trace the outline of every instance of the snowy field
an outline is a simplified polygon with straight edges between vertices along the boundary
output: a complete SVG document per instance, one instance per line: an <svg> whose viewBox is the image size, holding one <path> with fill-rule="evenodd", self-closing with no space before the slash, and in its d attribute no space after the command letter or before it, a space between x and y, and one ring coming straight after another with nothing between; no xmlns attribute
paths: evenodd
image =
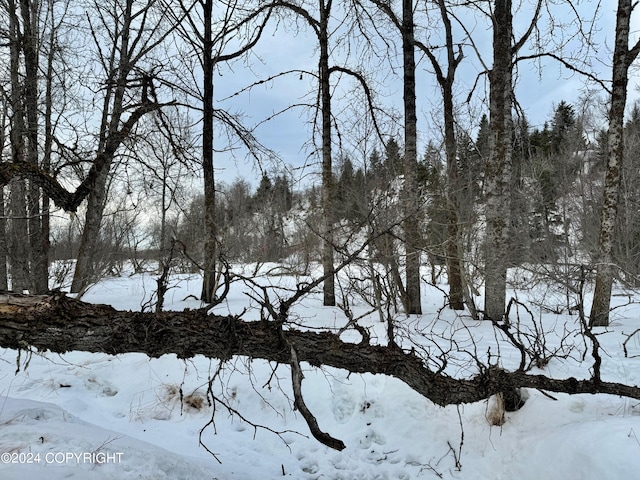
<svg viewBox="0 0 640 480"><path fill-rule="evenodd" d="M611 396L546 394L532 389L523 409L509 414L503 427L491 427L485 419L490 402L440 408L395 379L376 375L357 375L331 368L319 370L305 365L304 395L322 430L344 441L348 448L338 453L312 439L302 418L294 411L289 368L240 357L226 364L200 357L184 361L168 355L154 360L138 353L115 356L74 352L63 355L0 350L0 480L46 479L153 479L266 480L283 478L340 480L407 479L630 480L640 478L640 402ZM474 364L468 352L501 354L501 364L508 368L518 364L518 352L504 343L488 322L478 322L442 308L442 293L436 288L426 286L424 293L422 318L400 319L402 337L435 352L435 345L457 345L446 373L462 377L474 374ZM640 333L628 341L626 358L621 343L640 326L640 306L632 304L614 310L611 328L597 330L603 347L602 379L640 385ZM578 332L577 316L559 315L531 307L539 327L546 331L548 350L564 339L568 354L567 360L553 359L539 372L557 378L590 376L591 359ZM155 276L139 275L106 279L90 289L83 300L110 304L121 309L140 310L153 292ZM319 294L305 299L295 307L291 318L307 327L339 329L348 322L341 309L322 307ZM176 276L167 295L167 309L200 306L193 298L201 289L198 277ZM246 319L260 318L255 302L245 294L248 288L236 282L226 303L216 308L221 313L246 311ZM385 343L385 327L375 314L359 323L368 327L374 341ZM524 302L544 296L549 301L548 291L511 292ZM263 282L294 282L287 276L263 278ZM359 341L357 333L345 332L344 341ZM353 304L354 314L366 312L366 306ZM615 296L616 301L628 303L629 297Z"/></svg>

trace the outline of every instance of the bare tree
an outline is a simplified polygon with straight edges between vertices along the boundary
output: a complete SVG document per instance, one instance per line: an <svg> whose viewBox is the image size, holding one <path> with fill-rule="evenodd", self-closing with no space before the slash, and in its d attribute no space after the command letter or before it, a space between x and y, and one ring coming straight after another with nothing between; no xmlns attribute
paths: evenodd
<svg viewBox="0 0 640 480"><path fill-rule="evenodd" d="M416 45L414 15L414 0L402 0L402 11L401 16L396 15L388 2L373 0L374 4L384 13L400 32L402 43L404 130L404 152L403 163L404 183L401 196L404 216L406 220L403 225L404 232L405 264L405 281L403 303L408 314L418 314L422 313L421 304L421 283L420 271L421 257L420 253L421 237L419 230L419 196L416 177L417 159L417 125L416 102L416 75L415 52Z"/></svg>
<svg viewBox="0 0 640 480"><path fill-rule="evenodd" d="M447 170L447 185L446 189L447 209L447 229L448 237L445 246L449 288L449 303L451 308L455 310L464 310L464 290L461 272L462 267L459 251L460 240L459 223L459 179L454 108L454 94L453 90L456 71L463 58L462 46L454 43L451 20L444 0L436 0L445 31L446 65L446 71L440 64L432 49L419 41L418 46L427 55L435 72L437 81L442 91L444 127L444 139Z"/></svg>
<svg viewBox="0 0 640 480"><path fill-rule="evenodd" d="M487 319L500 320L505 312L506 284L510 223L510 191L512 179L511 163L512 153L512 121L511 112L513 104L513 70L514 58L533 31L538 19L542 1L538 1L534 15L528 29L518 41L513 44L513 17L511 0L495 0L491 17L493 29L493 64L489 73L490 87L490 155L486 162L485 179L485 203L486 229L485 252L485 301L484 312Z"/></svg>
<svg viewBox="0 0 640 480"><path fill-rule="evenodd" d="M334 191L332 163L332 134L331 89L330 78L331 70L329 62L330 37L329 24L332 12L333 0L317 0L318 12L317 18L308 10L292 2L274 2L274 5L288 10L306 21L313 30L317 38L319 47L318 73L317 73L319 93L318 93L321 122L321 177L322 181L321 194L321 204L322 218L320 234L322 238L322 265L326 277L323 283L323 302L325 306L333 306L336 302L335 292L334 257L334 233L333 228L334 216L333 207Z"/></svg>
<svg viewBox="0 0 640 480"><path fill-rule="evenodd" d="M26 164L26 137L25 112L23 88L21 80L22 36L19 7L14 0L8 0L7 5L9 19L10 93L11 117L10 133L11 155L12 162ZM26 181L14 177L11 182L10 205L11 216L9 248L9 260L11 267L11 287L16 291L30 290L29 271L29 242L26 197Z"/></svg>
<svg viewBox="0 0 640 480"><path fill-rule="evenodd" d="M417 155L417 129L415 65L415 40L414 29L413 0L402 0L402 20L401 25L403 60L403 78L404 126L405 140L403 204L406 220L404 225L405 235L405 242L406 308L408 314L422 314L421 302L420 269L421 264L419 222L416 217L419 211L419 197L416 179Z"/></svg>
<svg viewBox="0 0 640 480"><path fill-rule="evenodd" d="M203 283L200 299L207 303L213 303L217 287L215 279L216 275L215 268L217 257L217 235L215 217L216 206L215 197L215 177L213 159L213 144L214 124L213 106L214 94L213 88L214 66L214 43L212 26L213 18L213 0L206 0L200 2L203 12L203 34L200 39L202 47L201 52L203 77L202 100L202 163L204 182L204 220L205 232L203 272Z"/></svg>
<svg viewBox="0 0 640 480"><path fill-rule="evenodd" d="M24 160L33 165L39 165L39 125L38 81L40 64L38 50L40 41L39 22L39 15L40 3L26 0L20 0L20 7L22 32L20 36L19 47L22 51L24 67L24 78L22 86L22 98L25 121L24 142ZM48 291L48 270L47 253L43 250L45 246L42 240L40 201L40 191L37 185L29 183L26 190L27 200L28 255L26 269L29 280L29 290L35 293L42 293Z"/></svg>
<svg viewBox="0 0 640 480"><path fill-rule="evenodd" d="M626 104L629 68L640 52L640 40L629 49L629 35L631 15L636 4L629 0L619 0L617 11L610 108L608 118L609 122L606 172L604 181L603 204L601 214L598 247L599 251L594 296L590 317L590 326L607 326L609 322L609 315L611 292L615 270L612 254L620 185L621 172L624 156L624 116Z"/></svg>
<svg viewBox="0 0 640 480"><path fill-rule="evenodd" d="M616 263L622 267L619 277L625 286L636 287L640 285L640 244L638 240L640 232L640 218L633 213L640 210L640 172L637 167L640 160L640 103L636 102L633 106L625 126L625 154L621 174L621 183L616 226L615 243L613 253Z"/></svg>
<svg viewBox="0 0 640 480"><path fill-rule="evenodd" d="M92 259L96 252L97 241L107 197L107 185L111 167L118 151L141 117L160 107L154 83L156 74L145 62L152 51L166 38L168 26L158 1L152 0L139 4L133 0L113 0L110 4L94 4L98 23L94 24L94 19L89 19L89 26L96 50L100 56L98 60L102 66L105 82L101 121L96 150L95 177L90 185L84 225L71 292L82 292L94 277ZM106 44L109 51L104 53L106 39L103 32L108 34L112 41ZM136 99L133 92L137 92L141 99ZM153 19L155 12L160 16Z"/></svg>
<svg viewBox="0 0 640 480"><path fill-rule="evenodd" d="M56 132L58 125L57 115L53 111L64 109L64 101L56 105L56 93L65 90L67 75L58 71L59 67L65 65L62 58L62 46L65 42L63 28L68 19L67 15L70 5L68 1L62 2L56 2L56 0L47 0L43 24L44 29L43 34L45 38L41 47L44 57L44 84L43 133L44 141L43 141L41 166L43 171L50 174L54 161L54 149ZM46 283L42 282L40 287L48 289L48 285L51 241L50 237L51 225L50 213L51 205L49 197L43 192L41 187L37 185L40 189L41 204L40 223L40 249L35 249L40 253L33 260L40 265L36 268L39 276L44 277L46 272Z"/></svg>
<svg viewBox="0 0 640 480"><path fill-rule="evenodd" d="M26 169L48 171L51 164L54 125L52 92L54 83L54 64L60 53L58 38L61 20L57 15L63 16L66 3L57 12L52 1L23 1L8 1L2 5L9 25L1 31L8 47L9 68L7 74L9 85L3 92L9 100L11 124L9 134L12 152L11 163ZM23 178L13 178L10 197L11 211L10 229L11 246L9 250L13 281L12 288L42 293L48 291L49 267L49 203L37 182ZM62 78L66 75L62 73L57 78Z"/></svg>
<svg viewBox="0 0 640 480"><path fill-rule="evenodd" d="M200 103L201 125L201 162L203 178L204 205L203 218L205 233L203 245L203 260L201 266L203 273L203 282L200 299L207 303L213 303L216 297L217 283L216 263L220 253L218 227L216 223L216 188L214 164L214 133L216 121L226 126L255 155L256 150L263 150L250 131L240 124L235 116L214 107L214 76L217 68L225 63L242 57L254 47L261 37L270 16L271 6L264 4L254 8L237 1L227 2L217 2L213 0L195 0L191 2L177 0L164 2L165 8L169 13L177 27L178 38L197 56L197 63L190 66L199 68L202 72L202 81L200 85L193 85L193 71L187 72L186 77L180 80L180 88L187 97L194 98ZM228 48L232 38L239 41L240 46ZM193 105L186 105L191 109Z"/></svg>
<svg viewBox="0 0 640 480"><path fill-rule="evenodd" d="M323 301L325 306L332 306L336 303L334 265L334 253L335 245L334 230L335 210L334 205L335 189L333 177L332 141L332 93L331 74L347 75L356 81L365 94L368 110L379 134L377 123L373 114L374 108L371 91L363 74L344 65L331 65L330 60L331 51L340 43L331 44L332 36L339 29L331 30L330 22L332 18L333 0L317 0L317 12L305 7L304 3L288 1L276 0L270 4L275 8L287 11L308 24L317 38L319 50L317 74L312 73L318 80L318 103L312 106L320 117L320 127L321 145L320 149L322 186L321 193L321 203L322 219L319 233L322 239L321 255L324 274L323 289ZM340 19L343 26L347 21Z"/></svg>

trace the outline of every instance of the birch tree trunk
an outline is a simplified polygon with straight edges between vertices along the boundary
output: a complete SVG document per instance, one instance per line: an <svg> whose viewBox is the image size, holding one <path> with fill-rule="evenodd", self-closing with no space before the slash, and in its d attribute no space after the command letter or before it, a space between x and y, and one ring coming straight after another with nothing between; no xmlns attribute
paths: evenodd
<svg viewBox="0 0 640 480"><path fill-rule="evenodd" d="M631 0L619 0L618 4L613 62L612 84L608 136L607 164L604 182L603 203L600 221L599 246L594 297L590 317L590 326L607 326L609 322L609 315L611 292L615 270L612 255L614 230L616 221L622 164L624 156L624 112L626 103L629 67L638 55L639 43L629 50L629 41L630 19L633 8Z"/></svg>

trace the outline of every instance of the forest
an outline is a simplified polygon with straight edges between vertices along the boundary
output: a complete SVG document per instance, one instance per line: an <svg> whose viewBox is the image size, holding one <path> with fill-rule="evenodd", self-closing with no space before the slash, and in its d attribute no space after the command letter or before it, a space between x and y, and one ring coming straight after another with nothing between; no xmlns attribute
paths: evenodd
<svg viewBox="0 0 640 480"><path fill-rule="evenodd" d="M290 369L292 405L317 441L339 452L346 444L322 430L302 391L303 368L330 368L394 377L439 407L493 400L499 406L489 423L503 426L507 414L523 407L529 389L562 394L604 394L640 400L639 385L601 375L609 350L601 347L601 335L615 328L618 309L635 303L640 278L640 102L633 101L639 49L634 2L556 2L552 0L284 0L262 1L240 0L3 0L1 21L0 166L0 346L18 352L100 352L112 355L140 352L154 358L171 353L184 360L200 355L227 363L238 357L264 360ZM119 310L87 300L106 278L152 276L152 287L137 309ZM503 347L479 351L469 326L470 344L459 344L455 332L413 331L410 323L426 320L469 320L490 329ZM518 86L530 75L551 82L561 71L559 82L576 82L573 94L542 106ZM166 303L185 274L200 279L196 303L181 311ZM578 358L586 371L584 378L550 375L545 366ZM314 314L305 319L298 307L316 301L317 314L343 318L341 326L316 326ZM625 324L623 351L640 337L638 322ZM570 326L548 327L542 317L571 318ZM435 312L426 302L436 290L443 300ZM451 372L461 354L467 357L464 372ZM502 356L502 348L514 353L515 363ZM235 164L240 175L223 175ZM248 302L238 307L234 291Z"/></svg>

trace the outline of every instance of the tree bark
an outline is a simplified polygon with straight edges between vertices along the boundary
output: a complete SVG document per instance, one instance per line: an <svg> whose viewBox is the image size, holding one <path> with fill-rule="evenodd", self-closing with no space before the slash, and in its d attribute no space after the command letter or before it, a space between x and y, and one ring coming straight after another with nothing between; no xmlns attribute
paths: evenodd
<svg viewBox="0 0 640 480"><path fill-rule="evenodd" d="M214 66L213 55L212 23L213 9L213 0L203 0L203 12L204 32L202 50L203 86L202 164L204 181L204 218L205 236L203 250L203 282L201 296L202 302L213 303L215 299L216 286L216 268L217 254L215 210L215 180L213 152L213 114L213 98L214 94L213 85Z"/></svg>
<svg viewBox="0 0 640 480"><path fill-rule="evenodd" d="M11 88L10 97L11 109L10 140L12 161L17 164L26 164L26 158L25 133L26 129L21 76L21 33L17 7L14 1L10 0L8 4L10 39L10 76ZM26 182L18 177L11 180L10 199L11 220L8 257L9 257L11 280L11 289L21 292L30 289L27 215L26 204Z"/></svg>
<svg viewBox="0 0 640 480"><path fill-rule="evenodd" d="M620 0L618 4L615 43L613 58L613 66L611 100L609 118L607 164L604 183L603 202L600 221L597 267L594 297L590 314L590 326L607 326L609 322L609 316L611 292L615 270L612 254L622 167L624 156L624 112L626 103L629 67L637 55L637 47L630 51L629 44L630 19L633 8L631 0Z"/></svg>
<svg viewBox="0 0 640 480"><path fill-rule="evenodd" d="M11 218L9 244L9 261L10 267L11 289L17 292L22 292L30 290L31 286L29 279L28 231L26 216L27 214L25 197L26 193L25 181L20 179L16 179L11 183L10 190L10 202Z"/></svg>
<svg viewBox="0 0 640 480"><path fill-rule="evenodd" d="M322 135L322 260L324 274L326 278L323 284L323 305L332 306L336 305L335 292L334 257L334 241L333 228L334 212L333 201L334 193L332 163L331 124L331 100L330 85L328 25L332 1L319 0L320 18L318 26L318 37L320 50L319 65L319 78L321 109Z"/></svg>
<svg viewBox="0 0 640 480"><path fill-rule="evenodd" d="M0 186L0 290L8 290L8 281L7 258L8 249L7 234L7 226L5 200L5 190L3 186ZM5 148L8 113L8 106L6 100L2 100L2 110L0 113L0 147Z"/></svg>
<svg viewBox="0 0 640 480"><path fill-rule="evenodd" d="M447 210L447 226L446 259L449 289L449 307L454 310L464 310L464 299L461 269L462 268L459 250L460 241L459 210L458 192L459 182L457 159L457 147L454 122L452 85L446 84L443 88L445 127L445 151L447 162L447 175L448 179L446 188Z"/></svg>
<svg viewBox="0 0 640 480"><path fill-rule="evenodd" d="M507 250L509 234L510 216L511 143L512 67L512 0L495 0L493 19L493 65L490 75L490 154L486 166L485 181L486 191L485 204L486 228L485 251L485 317L496 321L501 319L505 310L507 262Z"/></svg>
<svg viewBox="0 0 640 480"><path fill-rule="evenodd" d="M38 47L39 43L38 20L38 4L27 0L20 0L20 7L23 28L22 47L24 54L24 106L26 121L26 128L25 135L26 143L25 160L36 167L39 165L38 85L39 65ZM43 293L48 291L48 262L43 260L48 258L48 252L44 250L46 245L42 238L43 233L42 229L41 208L40 202L41 192L37 184L29 182L27 193L28 231L28 246L29 254L28 273L31 293Z"/></svg>
<svg viewBox="0 0 640 480"><path fill-rule="evenodd" d="M417 155L417 116L416 111L415 50L413 0L403 0L402 6L403 14L401 29L403 54L404 122L405 149L403 162L404 169L403 205L405 241L406 309L408 314L421 314L421 286L420 267L421 261L420 248L421 244L419 231L420 221L420 212L416 177Z"/></svg>
<svg viewBox="0 0 640 480"><path fill-rule="evenodd" d="M44 128L44 146L42 160L42 169L46 175L51 175L51 163L53 151L54 131L53 109L54 101L54 89L55 59L57 51L58 36L58 27L54 4L55 0L48 0L48 10L47 17L49 22L49 35L45 87ZM40 186L42 195L41 220L41 254L37 260L39 264L37 270L41 272L47 272L47 280L46 291L48 291L48 280L50 253L50 210L51 202L49 197Z"/></svg>
<svg viewBox="0 0 640 480"><path fill-rule="evenodd" d="M283 329L279 322L245 322L234 316L207 315L206 310L188 310L181 312L144 313L118 311L109 306L88 304L61 294L34 296L0 293L0 346L19 350L31 347L58 353L81 351L111 354L137 352L156 357L166 354L175 354L180 358L189 358L198 355L226 360L238 355L286 364L291 362L291 347L295 348L297 359L316 367L327 366L344 369L354 373L384 374L398 378L420 394L441 406L481 401L497 393L521 387L573 394L586 393L602 393L640 399L640 387L596 380L554 379L541 375L532 375L520 370L511 372L495 367L486 368L471 378L459 379L432 371L424 359L395 347L345 343L336 334Z"/></svg>
<svg viewBox="0 0 640 480"><path fill-rule="evenodd" d="M109 176L109 169L105 169L99 174L95 185L91 193L88 197L85 217L85 221L75 267L74 274L70 291L74 293L82 293L90 283L96 281L96 275L100 272L95 272L95 256L98 255L97 249L99 234L105 206L107 191L107 183Z"/></svg>
<svg viewBox="0 0 640 480"><path fill-rule="evenodd" d="M5 199L4 188L0 186L0 290L8 290L7 252L7 235L5 215Z"/></svg>

